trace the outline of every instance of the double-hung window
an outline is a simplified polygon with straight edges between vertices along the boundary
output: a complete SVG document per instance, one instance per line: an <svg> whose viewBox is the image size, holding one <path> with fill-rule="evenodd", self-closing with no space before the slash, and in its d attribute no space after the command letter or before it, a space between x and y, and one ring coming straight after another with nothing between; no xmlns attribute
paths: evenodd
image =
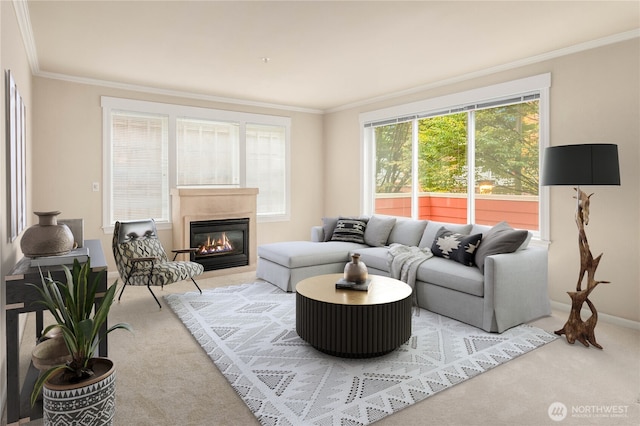
<svg viewBox="0 0 640 426"><path fill-rule="evenodd" d="M541 154L548 141L548 89L550 85L550 75L546 74L462 93L361 114L365 175L363 193L364 214L378 213L447 222L493 225L505 219L513 227L528 229L544 239L548 236L548 209L547 196L539 184Z"/></svg>
<svg viewBox="0 0 640 426"><path fill-rule="evenodd" d="M177 135L176 135L178 186L197 186L204 185L231 186L240 185L240 128L239 123L179 117L176 121Z"/></svg>
<svg viewBox="0 0 640 426"><path fill-rule="evenodd" d="M110 189L110 213L116 217L136 219L152 217L162 221L170 219L169 202L168 156L168 116L160 114L153 114L129 111L114 110L111 114L111 132L110 149L111 157L109 186L102 186Z"/></svg>
<svg viewBox="0 0 640 426"><path fill-rule="evenodd" d="M290 118L122 99L102 97L104 167L103 180L104 200L103 228L110 231L116 221L154 218L161 227L171 222L170 190L179 187L258 187L257 210L258 220L287 220L289 216L289 153Z"/></svg>

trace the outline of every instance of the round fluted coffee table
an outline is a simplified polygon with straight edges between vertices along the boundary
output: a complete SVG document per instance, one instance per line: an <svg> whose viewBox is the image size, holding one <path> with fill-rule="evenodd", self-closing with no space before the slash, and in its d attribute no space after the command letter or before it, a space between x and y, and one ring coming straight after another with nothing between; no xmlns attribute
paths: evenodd
<svg viewBox="0 0 640 426"><path fill-rule="evenodd" d="M374 275L368 275L371 280L368 291L360 291L348 289L336 289L335 284L343 274L329 274L308 278L299 282L296 286L296 330L300 337L320 351L336 356L360 358L379 356L392 351L408 340L411 335L411 326L412 288L401 281L386 277Z"/></svg>

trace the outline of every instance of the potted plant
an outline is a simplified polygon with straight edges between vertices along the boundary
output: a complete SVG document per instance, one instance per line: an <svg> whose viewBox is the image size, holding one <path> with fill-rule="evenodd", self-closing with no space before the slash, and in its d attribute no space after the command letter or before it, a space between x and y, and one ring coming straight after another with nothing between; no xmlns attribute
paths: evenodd
<svg viewBox="0 0 640 426"><path fill-rule="evenodd" d="M38 302L44 305L54 317L55 323L45 328L44 335L57 326L61 330L65 344L71 356L71 361L53 367L42 373L36 382L31 397L31 404L35 403L41 390L43 394L43 417L46 424L94 424L99 418L102 424L111 424L115 410L115 370L112 360L94 356L102 337L99 332L106 320L116 292L117 280L107 290L98 309L93 311L100 277L97 273L92 281L90 275L91 270L90 261L81 264L75 259L71 270L63 265L67 283L52 280L50 272L47 277L42 275L42 287L31 284L40 292L42 299ZM108 328L105 335L117 329L133 330L128 323L119 323ZM104 400L96 398L104 396Z"/></svg>

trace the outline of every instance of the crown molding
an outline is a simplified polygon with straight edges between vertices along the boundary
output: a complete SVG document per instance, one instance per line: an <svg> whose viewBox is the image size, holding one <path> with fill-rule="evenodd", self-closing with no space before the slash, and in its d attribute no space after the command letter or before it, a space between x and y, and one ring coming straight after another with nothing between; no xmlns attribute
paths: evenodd
<svg viewBox="0 0 640 426"><path fill-rule="evenodd" d="M39 65L33 32L31 24L27 1L25 0L13 0L13 4L15 11L19 29L22 37L27 57L33 75L39 72Z"/></svg>
<svg viewBox="0 0 640 426"><path fill-rule="evenodd" d="M500 72L518 68L572 54L640 37L640 29L636 29L598 39L582 43L565 48L559 49L535 56L466 74L400 91L343 105L338 107L325 110L324 114L336 112L372 104L377 102L390 100L440 87L462 82Z"/></svg>
<svg viewBox="0 0 640 426"><path fill-rule="evenodd" d="M232 98L209 95L184 91L165 89L155 87L147 86L81 77L65 74L46 72L41 71L33 74L37 77L52 79L82 84L98 86L144 93L207 101L212 102L232 104L290 111L314 114L324 114L323 110L286 105Z"/></svg>

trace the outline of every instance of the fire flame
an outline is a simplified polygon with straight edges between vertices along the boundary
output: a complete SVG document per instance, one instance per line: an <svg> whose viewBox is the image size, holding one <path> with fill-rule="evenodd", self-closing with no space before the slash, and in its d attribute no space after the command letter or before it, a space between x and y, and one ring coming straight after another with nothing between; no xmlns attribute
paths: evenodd
<svg viewBox="0 0 640 426"><path fill-rule="evenodd" d="M224 231L219 238L212 238L210 234L207 237L207 242L201 245L198 249L197 254L200 255L206 255L225 252L233 251L234 248L231 242Z"/></svg>

